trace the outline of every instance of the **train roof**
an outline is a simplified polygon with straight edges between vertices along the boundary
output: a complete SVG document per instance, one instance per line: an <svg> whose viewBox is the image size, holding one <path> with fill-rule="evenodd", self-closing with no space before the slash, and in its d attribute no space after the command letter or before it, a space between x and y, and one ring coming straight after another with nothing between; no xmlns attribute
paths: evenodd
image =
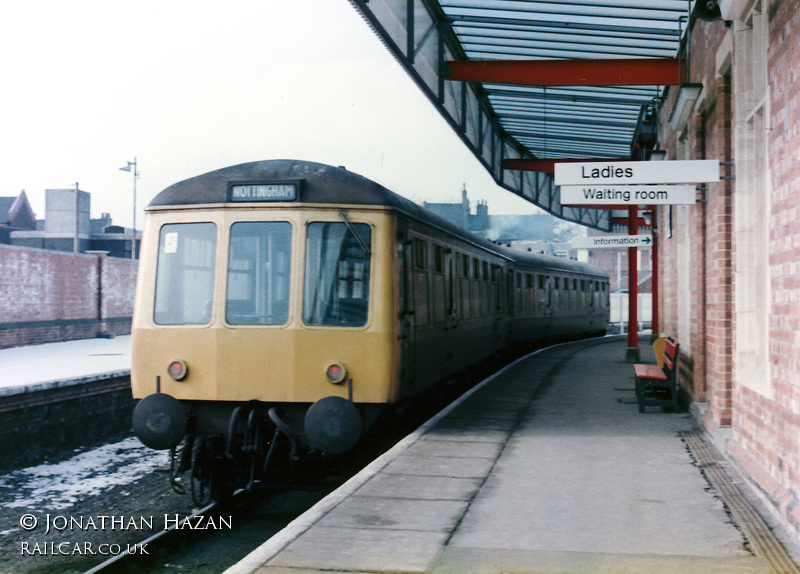
<svg viewBox="0 0 800 574"><path fill-rule="evenodd" d="M561 271L606 276L602 271L588 264L566 259L504 248L474 235L371 180L340 167L299 160L268 160L241 164L220 169L181 181L166 188L151 201L149 207L159 207L238 203L245 201L269 202L282 201L296 201L300 203L342 204L391 207L460 237L470 242L521 264ZM248 199L255 193L261 193L261 199ZM243 190L237 197L237 190ZM261 192L251 191L260 188Z"/></svg>

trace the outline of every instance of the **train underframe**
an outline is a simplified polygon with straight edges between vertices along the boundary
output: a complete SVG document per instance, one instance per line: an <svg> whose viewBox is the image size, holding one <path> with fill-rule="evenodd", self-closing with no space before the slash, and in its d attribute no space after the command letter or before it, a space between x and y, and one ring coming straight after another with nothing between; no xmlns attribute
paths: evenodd
<svg viewBox="0 0 800 574"><path fill-rule="evenodd" d="M186 412L186 430L179 442L170 448L170 482L176 493L191 493L194 504L202 508L212 500L223 500L242 488L249 491L258 484L296 465L345 453L353 447L385 409L387 405L355 405L343 398L330 396L312 404L268 403L253 401L238 403L206 401L181 404Z"/></svg>

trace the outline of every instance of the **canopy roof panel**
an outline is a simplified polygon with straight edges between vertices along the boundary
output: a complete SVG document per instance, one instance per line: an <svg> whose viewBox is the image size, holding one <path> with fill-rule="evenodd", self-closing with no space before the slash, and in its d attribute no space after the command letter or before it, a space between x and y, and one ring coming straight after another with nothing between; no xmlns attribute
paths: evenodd
<svg viewBox="0 0 800 574"><path fill-rule="evenodd" d="M642 110L655 102L662 92L663 85L615 85L612 78L601 85L558 85L562 81L530 81L515 83L480 77L489 64L578 60L579 69L591 74L599 60L622 69L626 64L611 60L677 59L692 0L476 0L350 0L500 185L564 219L608 231L614 222L611 212L561 206L551 174L505 170L506 159L606 158L631 159ZM479 79L461 79L455 65L462 62L486 62L475 69Z"/></svg>

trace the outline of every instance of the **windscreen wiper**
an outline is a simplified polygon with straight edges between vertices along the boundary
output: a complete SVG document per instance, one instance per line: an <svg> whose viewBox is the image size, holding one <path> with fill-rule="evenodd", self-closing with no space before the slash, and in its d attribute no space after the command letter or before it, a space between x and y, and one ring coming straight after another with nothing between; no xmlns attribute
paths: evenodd
<svg viewBox="0 0 800 574"><path fill-rule="evenodd" d="M345 224L350 233L351 233L366 256L370 256L370 248L363 240L357 232L354 227L352 223L345 212L340 212L339 215Z"/></svg>

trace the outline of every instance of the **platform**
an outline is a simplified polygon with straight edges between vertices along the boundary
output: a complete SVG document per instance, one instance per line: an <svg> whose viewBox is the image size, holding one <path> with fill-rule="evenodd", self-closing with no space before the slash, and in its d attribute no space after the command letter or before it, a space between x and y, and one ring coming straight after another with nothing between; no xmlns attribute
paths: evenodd
<svg viewBox="0 0 800 574"><path fill-rule="evenodd" d="M72 450L129 433L133 403L130 390L131 349L130 336L120 336L113 339L91 339L0 349L0 432L4 439L0 445L0 470L38 464L51 457L57 457Z"/></svg>
<svg viewBox="0 0 800 574"><path fill-rule="evenodd" d="M625 338L609 337L553 347L523 358L486 381L407 438L225 573L304 574L320 572L524 573L541 572L654 572L755 573L794 570L787 553L782 567L748 539L721 501L726 498L699 467L691 447L704 442L690 414L652 410L640 415L635 399L632 366L624 360Z"/></svg>
<svg viewBox="0 0 800 574"><path fill-rule="evenodd" d="M131 336L127 335L109 339L97 338L0 349L0 396L5 396L28 392L39 391L130 375L131 363Z"/></svg>

